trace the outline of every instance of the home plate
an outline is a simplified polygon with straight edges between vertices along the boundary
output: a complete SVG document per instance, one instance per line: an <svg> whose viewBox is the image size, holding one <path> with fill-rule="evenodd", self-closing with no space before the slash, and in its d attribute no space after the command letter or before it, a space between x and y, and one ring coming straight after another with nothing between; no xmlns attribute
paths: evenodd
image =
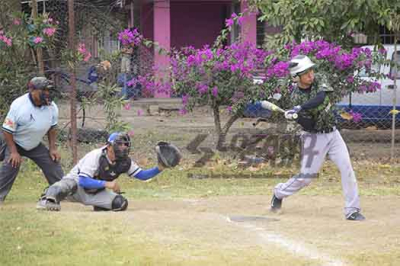
<svg viewBox="0 0 400 266"><path fill-rule="evenodd" d="M236 216L229 216L228 219L233 222L268 222L279 221L279 219L275 218L268 217L262 216L244 216L238 215Z"/></svg>

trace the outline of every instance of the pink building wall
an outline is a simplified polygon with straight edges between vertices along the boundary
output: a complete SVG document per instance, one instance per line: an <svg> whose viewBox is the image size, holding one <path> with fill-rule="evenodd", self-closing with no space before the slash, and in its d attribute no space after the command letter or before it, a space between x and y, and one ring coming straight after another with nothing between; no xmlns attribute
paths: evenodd
<svg viewBox="0 0 400 266"><path fill-rule="evenodd" d="M179 47L191 45L196 48L200 48L206 44L212 44L221 31L225 24L225 19L229 14L230 2L170 2L170 8L171 16L170 20L171 26L171 47ZM142 6L141 13L141 29L144 37L153 40L154 38L154 21L153 4L149 3Z"/></svg>
<svg viewBox="0 0 400 266"><path fill-rule="evenodd" d="M141 26L140 24L141 33L143 34L144 38L152 40L154 39L154 18L153 7L153 3L147 3L142 5L141 10Z"/></svg>
<svg viewBox="0 0 400 266"><path fill-rule="evenodd" d="M227 14L229 10L230 3L224 3L196 2L192 3L188 2L171 2L171 47L180 47L192 45L196 48L200 48L207 44L212 44L223 28Z"/></svg>
<svg viewBox="0 0 400 266"><path fill-rule="evenodd" d="M156 41L162 48L169 50L171 47L180 48L189 45L199 49L205 45L212 45L218 35L225 26L225 20L230 17L232 6L231 0L221 1L215 2L211 0L191 0L182 1L161 0L143 4L141 8L141 32L145 38ZM244 20L241 31L245 36L245 40L256 43L256 14L249 14ZM154 52L154 64L157 69L155 74L161 78L163 74L162 69L168 67L169 63L168 57ZM170 97L168 95L161 93L155 97ZM248 6L242 2L241 9L243 10Z"/></svg>

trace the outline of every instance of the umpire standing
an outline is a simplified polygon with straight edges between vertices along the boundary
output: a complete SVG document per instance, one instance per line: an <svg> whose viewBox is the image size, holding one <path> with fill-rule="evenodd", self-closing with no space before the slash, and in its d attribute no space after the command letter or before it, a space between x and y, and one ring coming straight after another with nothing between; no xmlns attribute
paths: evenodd
<svg viewBox="0 0 400 266"><path fill-rule="evenodd" d="M0 171L0 204L5 201L6 197L10 191L19 171L23 156L33 160L43 172L49 184L52 184L60 180L64 174L59 162L60 156L55 145L56 139L56 128L58 121L58 110L57 106L52 100L50 95L51 85L51 81L44 77L35 77L28 82L28 88L29 92L14 100L6 117L2 126L2 131L0 161L3 161ZM49 144L49 149L42 144L42 139L47 133Z"/></svg>

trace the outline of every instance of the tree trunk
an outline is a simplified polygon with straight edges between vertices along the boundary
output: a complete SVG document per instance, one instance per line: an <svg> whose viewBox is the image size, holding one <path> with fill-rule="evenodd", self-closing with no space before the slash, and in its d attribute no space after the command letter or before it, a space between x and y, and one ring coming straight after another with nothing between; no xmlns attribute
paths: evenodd
<svg viewBox="0 0 400 266"><path fill-rule="evenodd" d="M229 130L233 124L239 117L239 116L235 114L236 115L231 116L224 126L222 127L220 118L219 105L214 103L212 107L213 111L214 118L215 130L216 132L218 137L216 149L219 151L225 151L227 147L224 147L225 139L226 141L226 136Z"/></svg>
<svg viewBox="0 0 400 266"><path fill-rule="evenodd" d="M222 130L220 118L219 107L219 105L215 104L213 104L212 108L214 117L214 121L216 133L219 135L221 134Z"/></svg>

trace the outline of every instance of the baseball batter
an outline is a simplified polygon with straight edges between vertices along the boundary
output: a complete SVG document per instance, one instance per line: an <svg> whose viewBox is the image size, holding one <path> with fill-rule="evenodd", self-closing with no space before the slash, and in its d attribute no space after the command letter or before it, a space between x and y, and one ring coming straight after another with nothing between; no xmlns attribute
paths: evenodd
<svg viewBox="0 0 400 266"><path fill-rule="evenodd" d="M46 190L37 204L37 209L41 210L58 211L61 209L60 202L64 199L68 197L69 200L93 206L95 211L105 211L109 210L116 211L123 211L127 209L128 205L127 199L120 194L120 188L116 180L121 173L127 173L129 177L134 177L141 180L147 180L157 175L165 168L160 162L158 166L145 170L141 169L129 156L131 144L130 138L127 134L116 132L109 136L106 146L92 151L85 155L61 181L55 183Z"/></svg>
<svg viewBox="0 0 400 266"><path fill-rule="evenodd" d="M271 202L271 211L275 212L281 209L283 198L290 196L309 184L317 175L325 159L327 154L340 170L342 187L345 200L344 212L346 220L360 221L366 219L360 212L360 206L357 181L352 167L348 150L345 143L336 127L336 121L331 106L333 104L330 98L330 94L333 90L329 84L321 78L315 78L313 69L315 65L307 56L299 55L290 60L289 70L297 85L294 89L291 96L293 108L285 112L285 116L288 120L296 113L299 117L295 120L302 128L302 149L301 168L300 173L290 178L287 182L276 185Z"/></svg>

